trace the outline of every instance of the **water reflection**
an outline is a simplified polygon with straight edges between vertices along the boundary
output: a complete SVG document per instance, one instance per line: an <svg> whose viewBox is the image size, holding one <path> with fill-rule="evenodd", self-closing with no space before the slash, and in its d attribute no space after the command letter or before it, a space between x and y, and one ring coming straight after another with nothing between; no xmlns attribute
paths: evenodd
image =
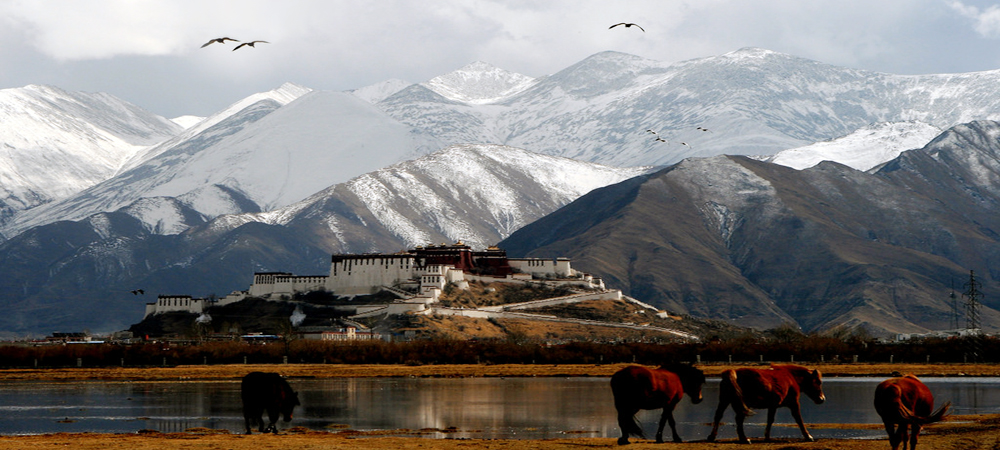
<svg viewBox="0 0 1000 450"><path fill-rule="evenodd" d="M357 378L322 380L290 380L302 403L293 422L278 427L302 426L318 430L348 428L359 430L424 430L423 436L450 438L517 438L534 439L573 436L615 437L619 435L608 378ZM228 382L132 382L0 383L0 434L21 434L63 432L131 432L147 429L169 432L201 427L242 432L243 424L238 381ZM827 402L818 406L803 397L803 416L808 423L880 423L871 405L874 387L882 379L828 378L824 383ZM1000 413L1000 378L929 378L924 380L934 393L939 404L951 400L956 414ZM684 399L675 412L680 434L685 440L700 440L707 436L718 395L718 379L710 379L704 390L705 401L697 406ZM882 437L882 430L809 428L815 437ZM773 436L796 438L800 435L786 409L779 409ZM653 437L660 411L644 411L637 415L648 436ZM762 436L766 413L748 418L747 431L751 438ZM723 419L726 423L720 430L720 439L736 437L731 409Z"/></svg>

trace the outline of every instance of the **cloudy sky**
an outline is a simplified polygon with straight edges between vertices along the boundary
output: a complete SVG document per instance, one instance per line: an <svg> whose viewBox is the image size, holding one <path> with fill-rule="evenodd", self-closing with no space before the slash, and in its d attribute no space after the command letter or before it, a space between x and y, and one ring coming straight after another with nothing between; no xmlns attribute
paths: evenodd
<svg viewBox="0 0 1000 450"><path fill-rule="evenodd" d="M841 66L900 74L952 73L1000 69L1000 2L972 0L494 0L236 0L0 0L0 89L45 83L69 90L108 92L163 116L209 115L248 95L272 89L287 81L318 89L343 91L394 78L412 82L424 81L478 60L533 77L554 73L599 51L614 50L668 63L721 54L744 47L760 47ZM234 44L201 46L210 39L224 36L245 40L266 40L271 42L233 52ZM646 31L630 28L607 29L616 22L636 22Z"/></svg>

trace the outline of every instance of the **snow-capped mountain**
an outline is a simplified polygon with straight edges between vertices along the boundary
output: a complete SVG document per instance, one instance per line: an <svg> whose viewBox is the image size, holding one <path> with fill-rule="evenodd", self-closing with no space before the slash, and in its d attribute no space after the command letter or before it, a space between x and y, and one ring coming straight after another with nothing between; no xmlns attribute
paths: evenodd
<svg viewBox="0 0 1000 450"><path fill-rule="evenodd" d="M687 157L723 154L769 155L784 150L841 137L874 123L920 121L941 129L972 120L1000 118L1000 98L993 93L1000 80L1000 71L939 75L894 75L838 67L762 49L748 48L717 56L670 64L614 52L601 52L550 76L535 79L526 89L483 104L433 90L428 83L409 86L378 103L389 115L451 143L484 142L503 144L542 153L619 166L670 164ZM464 75L444 78L472 79L473 66L459 71ZM654 130L667 142L659 142L645 130Z"/></svg>
<svg viewBox="0 0 1000 450"><path fill-rule="evenodd" d="M174 137L135 155L122 167L121 172L131 169L160 154L176 147L188 145L185 141L198 140L197 136L221 122L230 118L248 108L262 102L272 104L278 107L283 106L312 91L311 89L292 83L285 83L279 88L269 91L253 94L230 105L221 111L196 122L185 128L183 132Z"/></svg>
<svg viewBox="0 0 1000 450"><path fill-rule="evenodd" d="M361 172L374 170L440 148L442 144L392 119L370 104L350 94L325 91L285 97L285 106L271 95L261 95L233 106L223 113L205 120L164 144L148 151L144 158L124 172L75 196L25 212L5 226L4 233L9 236L53 220L79 220L96 213L123 208L142 198L162 198L170 205L157 207L161 211L177 211L174 217L157 217L156 222L146 222L149 229L183 231L193 214L175 209L174 199L207 219L223 214L272 210L298 201L335 183L345 181ZM297 95L306 90L296 89Z"/></svg>
<svg viewBox="0 0 1000 450"><path fill-rule="evenodd" d="M802 170L824 161L834 161L864 172L896 158L903 151L923 147L943 131L929 124L914 122L881 123L862 128L846 136L801 147L781 151L762 160Z"/></svg>
<svg viewBox="0 0 1000 450"><path fill-rule="evenodd" d="M456 145L426 156L392 165L329 188L288 207L265 212L222 216L211 223L217 231L229 230L249 222L259 222L271 225L301 226L302 221L323 225L314 227L330 244L329 251L348 252L386 251L444 241L463 241L476 248L484 248L499 241L521 227L596 188L616 183L649 171L650 167L619 168L533 153L510 147L494 145ZM383 243L375 241L351 242L345 236L360 234L371 228L383 228L390 237ZM330 208L331 204L337 205L352 204L365 212L361 214L354 209ZM359 223L360 216L372 217Z"/></svg>
<svg viewBox="0 0 1000 450"><path fill-rule="evenodd" d="M0 332L43 333L56 329L118 330L137 320L143 307L129 291L139 285L149 293L225 294L235 289L245 289L256 271L289 271L301 274L323 274L329 269L330 253L390 252L431 243L463 241L480 248L497 242L514 230L547 214L594 188L646 172L646 168L616 168L532 153L508 147L484 145L461 145L390 166L327 188L296 204L266 212L219 216L211 222L190 227L182 234L164 233L149 227L156 222L168 229L173 216L193 211L176 198L143 198L116 212L94 214L79 221L62 221L32 228L0 245L0 269L10 276L0 278L0 305L9 312L0 318ZM66 292L73 292L72 301L67 300Z"/></svg>
<svg viewBox="0 0 1000 450"><path fill-rule="evenodd" d="M908 150L874 170L862 171L827 161L801 171L740 156L693 157L654 173L596 190L549 215L522 228L498 245L514 256L544 256L557 252L573 259L574 268L600 274L609 285L619 287L629 295L674 312L762 327L792 323L807 331L862 329L879 335L949 329L954 316L949 298L974 271L981 286L981 324L984 330L1000 330L1000 284L988 268L1000 263L1000 180L1000 121L977 121L950 128L921 148Z"/></svg>
<svg viewBox="0 0 1000 450"><path fill-rule="evenodd" d="M208 219L220 214L280 208L312 194L306 190L324 187L388 164L459 143L505 144L539 153L619 166L665 165L687 157L720 154L767 154L846 136L873 123L914 121L942 129L973 118L1000 118L1000 99L991 92L1000 79L1000 71L947 75L899 76L841 68L765 50L749 48L719 56L669 64L611 51L596 54L555 74L535 79L479 62L415 85L395 79L353 91L351 96L376 105L383 113L346 114L333 125L322 117L342 114L329 108L302 108L282 125L275 119L255 123L272 112L289 109L311 89L291 84L247 98L181 131L167 122L176 135L154 146L116 151L127 160L88 178L90 185L113 169L116 177L99 188L42 208L37 206L80 190L87 184L73 183L56 196L18 188L33 182L46 183L45 173L34 174L40 181L18 178L26 173L0 169L4 189L12 192L8 215L30 206L0 229L8 237L31 226L64 219L79 219L99 211L113 211L141 198L174 199ZM873 155L852 156L858 163L891 157L904 144L883 142ZM358 132L346 147L335 143L344 136L326 128L349 124ZM149 224L150 228L177 230L192 216L185 212L170 223ZM303 170L306 176L274 175L280 169ZM376 137L382 127L397 130L392 137ZM363 148L364 132L381 140ZM342 98L336 108L362 108ZM392 149L359 155L385 143ZM288 151L302 146L302 140L311 140L307 150ZM85 167L91 164L60 164L60 168ZM330 147L353 154L347 160ZM313 183L302 181L313 176L324 178ZM349 161L364 162L352 168ZM362 117L374 122L362 125ZM331 169L318 169L331 162Z"/></svg>
<svg viewBox="0 0 1000 450"><path fill-rule="evenodd" d="M431 79L422 85L448 99L460 102L474 104L482 104L493 103L511 96L527 89L536 82L533 78L520 74L507 71L481 61L477 61L455 71Z"/></svg>
<svg viewBox="0 0 1000 450"><path fill-rule="evenodd" d="M26 87L0 90L0 223L20 211L71 195L113 176L131 156L145 147L164 140L180 132L181 126L107 94L72 93L48 86L31 85Z"/></svg>

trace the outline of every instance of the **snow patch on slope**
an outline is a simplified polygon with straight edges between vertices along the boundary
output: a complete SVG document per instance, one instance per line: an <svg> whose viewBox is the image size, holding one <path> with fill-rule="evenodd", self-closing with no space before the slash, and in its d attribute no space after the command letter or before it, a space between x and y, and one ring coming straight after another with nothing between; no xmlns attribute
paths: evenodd
<svg viewBox="0 0 1000 450"><path fill-rule="evenodd" d="M832 161L846 165L860 171L866 171L895 158L904 151L923 147L943 131L934 126L920 122L895 122L874 124L840 138L782 151L763 160L800 170L811 167L823 161Z"/></svg>
<svg viewBox="0 0 1000 450"><path fill-rule="evenodd" d="M122 210L120 210L141 221L150 233L166 235L178 234L189 228L192 224L184 220L185 215L182 207L176 199L162 197L142 198Z"/></svg>
<svg viewBox="0 0 1000 450"><path fill-rule="evenodd" d="M205 117L190 115L185 115L169 119L173 122L186 129L190 128L195 125L199 123L205 119Z"/></svg>

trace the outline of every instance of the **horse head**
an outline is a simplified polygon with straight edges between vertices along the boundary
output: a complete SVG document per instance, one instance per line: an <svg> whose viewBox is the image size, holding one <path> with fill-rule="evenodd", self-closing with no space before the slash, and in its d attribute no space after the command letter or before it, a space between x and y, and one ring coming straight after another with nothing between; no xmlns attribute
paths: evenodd
<svg viewBox="0 0 1000 450"><path fill-rule="evenodd" d="M822 377L821 372L817 369L806 372L807 374L803 381L801 388L803 392L817 404L822 404L825 400L825 396L822 390Z"/></svg>
<svg viewBox="0 0 1000 450"><path fill-rule="evenodd" d="M662 366L663 368L676 374L680 379L684 393L690 397L692 403L697 404L703 400L702 387L706 381L703 371L690 364L682 363L675 363Z"/></svg>
<svg viewBox="0 0 1000 450"><path fill-rule="evenodd" d="M295 407L300 404L298 397L296 392L292 391L290 387L285 390L280 407L281 413L285 422L290 422L293 417L293 411Z"/></svg>

